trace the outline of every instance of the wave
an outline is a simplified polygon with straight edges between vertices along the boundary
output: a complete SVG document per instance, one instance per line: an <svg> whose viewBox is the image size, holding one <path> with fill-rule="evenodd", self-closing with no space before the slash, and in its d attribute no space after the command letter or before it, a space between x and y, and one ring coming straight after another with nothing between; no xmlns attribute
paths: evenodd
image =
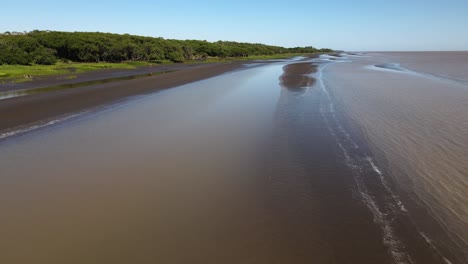
<svg viewBox="0 0 468 264"><path fill-rule="evenodd" d="M2 141L9 138L22 135L41 129L62 123L62 122L70 120L83 115L87 113L89 111L83 111L85 112L81 112L67 115L54 119L46 121L42 121L33 125L22 126L22 127L10 129L0 134L0 141Z"/></svg>
<svg viewBox="0 0 468 264"><path fill-rule="evenodd" d="M401 264L408 263L413 263L413 261L407 252L404 251L405 247L403 243L396 235L392 223L392 216L385 213L373 196L369 190L363 178L363 171L370 169L379 176L380 182L388 192L392 193L385 180L381 171L369 156L365 155L364 157L356 154L356 150L360 148L357 143L353 140L351 136L342 125L339 120L329 91L323 80L323 70L328 66L325 65L319 69L318 76L318 82L326 98L326 107L322 109L321 113L331 134L335 139L344 156L346 165L351 169L354 174L355 186L359 195L364 203L372 214L375 222L378 223L381 228L383 236L383 242L386 246L395 263ZM402 212L407 212L401 201L394 195L392 195L394 202Z"/></svg>
<svg viewBox="0 0 468 264"><path fill-rule="evenodd" d="M404 73L409 74L423 78L428 78L439 81L443 81L453 83L464 85L468 87L468 82L458 79L446 76L444 76L433 74L422 72L411 70L403 67L398 63L383 63L381 64L377 64L369 65L365 68L372 70L389 71L387 72Z"/></svg>

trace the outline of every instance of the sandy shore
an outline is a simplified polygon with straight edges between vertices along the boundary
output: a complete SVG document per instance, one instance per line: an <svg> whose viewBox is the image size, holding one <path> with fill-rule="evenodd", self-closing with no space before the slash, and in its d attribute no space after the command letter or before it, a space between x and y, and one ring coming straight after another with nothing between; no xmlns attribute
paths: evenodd
<svg viewBox="0 0 468 264"><path fill-rule="evenodd" d="M0 100L0 112L2 117L0 120L0 132L16 127L40 121L52 119L61 115L80 111L105 104L115 102L129 96L139 95L153 92L208 78L224 73L241 68L243 63L239 62L230 63L199 65L170 65L158 68L157 71L164 71L177 70L177 71L140 79L131 80L102 84L88 86L77 89L71 89L12 98ZM76 80L80 82L85 81L130 75L124 71L101 71L84 74ZM20 89L35 88L62 84L63 80L58 80L50 79L37 82L23 84ZM131 74L141 74L147 71L155 72L155 68L150 69L146 68ZM13 89L19 89L17 86ZM71 83L69 79L67 83Z"/></svg>
<svg viewBox="0 0 468 264"><path fill-rule="evenodd" d="M317 65L312 64L309 62L304 62L300 63L289 64L283 67L284 73L281 75L280 80L282 86L289 89L298 89L302 87L309 87L313 85L316 80L308 75L317 71Z"/></svg>

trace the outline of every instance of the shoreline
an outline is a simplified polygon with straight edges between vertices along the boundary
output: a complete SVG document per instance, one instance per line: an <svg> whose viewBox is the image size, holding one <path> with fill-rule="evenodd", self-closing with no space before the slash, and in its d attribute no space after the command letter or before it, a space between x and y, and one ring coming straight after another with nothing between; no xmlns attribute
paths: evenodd
<svg viewBox="0 0 468 264"><path fill-rule="evenodd" d="M131 96L147 94L202 80L236 70L240 70L246 62L232 62L230 63L218 63L198 65L184 64L181 70L172 69L175 71L143 78L87 86L74 89L69 89L10 98L0 100L0 112L2 117L0 120L0 133L39 122L53 119L64 115L78 112L104 105L114 103ZM102 71L98 72L90 72L77 81L82 82L88 80L99 80L98 77L105 78L110 74L116 74L115 72L109 71ZM58 85L62 84L61 80L50 80L42 83L45 86ZM160 72L167 71L170 65L165 65L161 67L157 67ZM136 74L135 70L131 73Z"/></svg>
<svg viewBox="0 0 468 264"><path fill-rule="evenodd" d="M27 81L16 82L12 81L15 79L5 80L0 79L0 93L6 92L35 89L38 88L46 88L52 86L65 85L69 85L102 80L148 74L156 74L202 67L209 65L219 65L233 63L271 63L293 58L296 56L290 56L292 57L264 59L241 59L220 61L200 62L177 63L167 64L151 64L144 66L137 66L131 69L127 68L109 68L97 69L78 73L72 72L59 74L41 75L33 75L31 79ZM297 55L306 59L318 58L320 55L326 53L313 53L311 54L305 54Z"/></svg>
<svg viewBox="0 0 468 264"><path fill-rule="evenodd" d="M214 64L216 63L198 64L184 64L164 64L158 65L140 66L133 69L111 68L113 69L102 69L78 73L73 73L49 75L37 76L32 80L23 82L13 82L0 84L0 92L7 92L40 88L44 88L52 86L75 84L84 82L97 81L107 79L132 76L146 74L156 74L171 71L177 71L200 67L206 65ZM71 75L74 78L70 78Z"/></svg>

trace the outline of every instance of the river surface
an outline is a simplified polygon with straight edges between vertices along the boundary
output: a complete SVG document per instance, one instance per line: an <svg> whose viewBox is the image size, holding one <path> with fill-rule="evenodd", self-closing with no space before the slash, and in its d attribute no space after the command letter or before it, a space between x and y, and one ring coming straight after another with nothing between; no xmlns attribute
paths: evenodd
<svg viewBox="0 0 468 264"><path fill-rule="evenodd" d="M467 225L468 89L462 72L429 70L417 55L378 53L319 58L308 61L318 66L317 71L306 76L312 81L301 82L301 88L283 84L285 65L299 62L287 61L251 67L143 97L138 97L63 121L18 135L0 135L0 244L0 263L464 263L467 256Z"/></svg>

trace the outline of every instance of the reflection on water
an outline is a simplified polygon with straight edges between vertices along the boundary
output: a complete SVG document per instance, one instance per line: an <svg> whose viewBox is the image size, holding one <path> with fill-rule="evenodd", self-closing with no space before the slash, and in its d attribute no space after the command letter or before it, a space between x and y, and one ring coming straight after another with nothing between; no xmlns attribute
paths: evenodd
<svg viewBox="0 0 468 264"><path fill-rule="evenodd" d="M423 241L433 239L433 233L422 236L403 208L413 214L411 206L405 208L387 185L387 170L397 168L409 173L406 179L394 177L411 193L424 197L424 189L440 191L425 201L435 210L431 203L444 196L444 190L424 183L424 173L429 169L439 172L452 166L454 171L466 169L461 164L466 145L455 136L466 125L464 117L451 116L459 122L458 127L440 118L464 109L456 97L446 96L436 100L434 94L420 97L408 92L407 81L386 72L372 72L364 66L378 63L329 64L327 68L300 61L284 68L286 61L227 74L144 97L59 126L0 142L0 235L0 263L311 263L442 263L439 255ZM376 162L358 133L347 126L347 115L358 123L369 140L372 151L379 155ZM448 148L444 154L453 156L432 165L436 156L433 148ZM461 190L451 186L444 177L437 176L432 179L455 193ZM429 118L419 108L430 102L436 107ZM402 86L372 86L380 82L392 84L395 79ZM429 127L443 126L442 133L432 133ZM412 163L426 166L410 172ZM448 227L457 229L457 222L446 221ZM389 162L387 167L380 157L381 151ZM449 106L442 107L447 98L453 100ZM459 183L456 175L449 174L453 181ZM394 144L404 144L397 152ZM456 195L451 199L467 199Z"/></svg>
<svg viewBox="0 0 468 264"><path fill-rule="evenodd" d="M272 126L273 115L279 92L278 78L282 65L246 70L177 88L74 122L1 143L0 152L0 209L2 213L0 220L1 263L214 263L218 262L237 263L255 258L264 263L271 263L276 255L271 253L269 242L276 237L274 216L269 214L262 196L256 165Z"/></svg>
<svg viewBox="0 0 468 264"><path fill-rule="evenodd" d="M330 103L320 86L304 87L298 82L300 88L284 87L278 102L276 116L275 143L271 145L271 156L270 160L272 165L268 166L271 184L270 196L268 200L282 211L282 221L287 221L291 231L290 237L296 236L295 240L300 241L294 246L302 248L297 254L308 257L301 259L299 263L312 260L318 263L383 263L391 261L391 256L383 242L379 225L375 223L365 205L358 200L354 191L354 183L352 171L343 160L340 149L334 137L330 132L325 116L333 115L332 112L320 110L329 107ZM359 241L360 246L356 248L355 241ZM279 263L288 263L287 259ZM297 92L299 88L303 92Z"/></svg>
<svg viewBox="0 0 468 264"><path fill-rule="evenodd" d="M3 142L0 149L1 175L8 175L0 179L0 208L6 217L1 218L0 247L7 250L0 256L1 262L88 263L244 263L300 263L314 261L321 263L342 263L350 260L361 263L385 262L388 257L377 227L363 205L354 201L350 186L352 180L345 165L336 158L336 149L319 112L322 95L320 88L303 87L305 93L297 93L280 86L278 79L283 73L283 63L241 71L177 88L59 127ZM353 245L356 239L363 245L358 249Z"/></svg>

